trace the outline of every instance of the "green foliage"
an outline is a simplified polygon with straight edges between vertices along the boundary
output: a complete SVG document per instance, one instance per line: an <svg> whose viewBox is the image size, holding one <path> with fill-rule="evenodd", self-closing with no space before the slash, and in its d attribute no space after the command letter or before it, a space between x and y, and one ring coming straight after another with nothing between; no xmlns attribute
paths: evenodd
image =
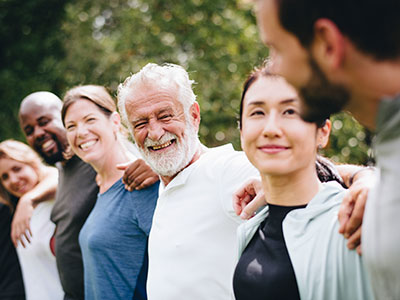
<svg viewBox="0 0 400 300"><path fill-rule="evenodd" d="M355 164L368 164L372 162L371 153L369 146L371 143L371 133L364 128L351 116L345 113L341 113L331 117L332 127L330 140L328 146L321 153L337 162L343 162Z"/></svg>
<svg viewBox="0 0 400 300"><path fill-rule="evenodd" d="M0 130L0 139L22 137L18 128L17 113L20 101L31 92L39 90L49 90L62 97L64 92L73 85L94 83L107 86L115 94L118 84L149 62L162 63L167 62L179 64L185 67L197 83L194 88L201 108L202 120L200 131L201 140L210 147L230 142L240 149L239 134L236 121L242 86L249 72L268 55L268 51L260 42L254 16L250 5L238 0L198 0L176 1L150 0L98 0L62 1L26 0L19 6L17 0L0 0L0 33L3 43L0 54L1 64L0 77L2 81L0 115L4 125ZM365 162L367 148L362 128L349 117L338 116L334 118L334 128L330 146L324 153L343 162ZM337 121L342 122L343 130L339 130Z"/></svg>
<svg viewBox="0 0 400 300"><path fill-rule="evenodd" d="M92 82L104 84L115 91L119 83L149 62L161 63L168 62L179 64L185 67L197 83L194 88L200 104L203 118L200 133L202 141L207 145L212 146L232 141L238 146L238 132L236 128L236 117L242 84L254 65L258 65L267 54L267 50L259 42L255 21L250 9L240 9L235 1L209 0L198 0L178 2L156 0L148 1L133 0L127 1L81 1L67 5L67 19L64 25L64 31L68 37L68 69L65 75L70 85L86 82Z"/></svg>
<svg viewBox="0 0 400 300"><path fill-rule="evenodd" d="M20 101L31 92L39 90L48 90L59 92L63 84L62 71L58 63L63 57L64 51L61 42L63 36L58 33L63 16L63 7L66 0L38 0L34 1L0 0L0 38L2 46L0 48L0 95L1 99L0 106L0 119L2 123L0 130L1 141L7 138L23 139L23 135L19 128L17 114Z"/></svg>

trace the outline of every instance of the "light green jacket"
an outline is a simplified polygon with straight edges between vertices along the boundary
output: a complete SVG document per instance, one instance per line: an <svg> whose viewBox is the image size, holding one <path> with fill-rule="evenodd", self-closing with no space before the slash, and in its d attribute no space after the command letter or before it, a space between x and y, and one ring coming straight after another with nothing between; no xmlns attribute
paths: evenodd
<svg viewBox="0 0 400 300"><path fill-rule="evenodd" d="M293 210L286 217L283 222L283 231L286 244L296 277L301 299L310 300L358 300L374 299L368 278L363 265L362 258L353 250L349 250L346 245L346 241L342 235L338 233L339 226L337 214L345 192L341 186L335 182L323 183L323 188L309 203L306 208ZM268 205L261 212L238 228L238 238L239 254L241 254L259 227L260 223L268 216Z"/></svg>

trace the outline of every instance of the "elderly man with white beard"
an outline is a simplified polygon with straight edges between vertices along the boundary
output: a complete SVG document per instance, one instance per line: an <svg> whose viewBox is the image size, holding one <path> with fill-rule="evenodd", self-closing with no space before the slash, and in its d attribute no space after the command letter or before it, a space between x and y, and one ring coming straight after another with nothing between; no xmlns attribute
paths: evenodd
<svg viewBox="0 0 400 300"><path fill-rule="evenodd" d="M232 194L246 179L259 175L243 153L235 151L231 145L227 145L215 148L206 148L199 140L200 109L191 87L192 83L186 71L179 66L170 64L164 65L148 64L139 72L126 79L124 83L120 85L118 93L119 108L131 131L134 139L144 158L161 178L162 182L149 239L149 266L147 288L149 300L204 299L230 299L232 287L232 276L237 257L236 230L241 221L235 214L232 207Z"/></svg>

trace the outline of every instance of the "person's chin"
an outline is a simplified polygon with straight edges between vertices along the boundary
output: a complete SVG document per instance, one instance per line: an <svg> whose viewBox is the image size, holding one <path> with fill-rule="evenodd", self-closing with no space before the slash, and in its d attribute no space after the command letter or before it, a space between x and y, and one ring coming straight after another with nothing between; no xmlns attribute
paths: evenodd
<svg viewBox="0 0 400 300"><path fill-rule="evenodd" d="M46 154L42 155L43 158L47 164L52 165L64 159L63 158L62 152L57 152L55 153L54 153L47 155Z"/></svg>

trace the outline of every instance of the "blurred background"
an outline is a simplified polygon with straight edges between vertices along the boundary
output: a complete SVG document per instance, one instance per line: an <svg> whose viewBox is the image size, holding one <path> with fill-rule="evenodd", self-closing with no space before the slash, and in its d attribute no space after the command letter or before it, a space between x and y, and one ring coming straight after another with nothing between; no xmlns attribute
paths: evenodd
<svg viewBox="0 0 400 300"><path fill-rule="evenodd" d="M211 147L231 142L236 149L240 149L239 133L237 127L237 121L242 85L250 71L268 56L268 49L263 46L259 38L251 3L247 0L187 0L181 1L145 0L0 0L0 140L12 138L24 141L18 122L17 114L20 101L31 92L42 90L50 91L62 98L66 90L78 84L97 84L106 86L114 96L119 83L131 74L138 71L148 62L161 63L168 62L182 65L196 82L194 89L201 108L202 121L200 131L200 137L203 143ZM366 164L371 158L370 148L371 135L350 116L343 113L332 117L333 127L330 143L324 154L338 162Z"/></svg>

